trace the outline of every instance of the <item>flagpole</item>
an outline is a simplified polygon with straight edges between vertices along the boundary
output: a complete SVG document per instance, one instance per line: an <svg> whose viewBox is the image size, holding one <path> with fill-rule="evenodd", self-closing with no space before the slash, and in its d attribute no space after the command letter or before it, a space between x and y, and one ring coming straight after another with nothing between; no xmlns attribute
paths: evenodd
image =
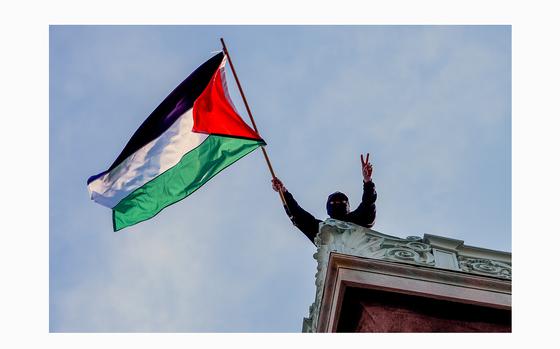
<svg viewBox="0 0 560 349"><path fill-rule="evenodd" d="M227 49L224 39L220 38L223 48L224 52L229 60L230 66L238 87L241 95L249 116L254 129L256 133L260 135L250 109L244 93L238 78L230 55ZM262 151L271 174L274 180L276 177L269 158L265 148L261 146ZM292 216L289 210L284 196L282 190L278 190L279 193L284 206L291 219Z"/></svg>

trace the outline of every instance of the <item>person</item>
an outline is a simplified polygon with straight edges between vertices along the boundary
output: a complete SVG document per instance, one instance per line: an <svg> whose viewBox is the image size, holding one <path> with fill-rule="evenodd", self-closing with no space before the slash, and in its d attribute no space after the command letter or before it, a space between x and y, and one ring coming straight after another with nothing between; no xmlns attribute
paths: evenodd
<svg viewBox="0 0 560 349"><path fill-rule="evenodd" d="M369 152L364 160L364 155L361 155L361 161L363 180L363 190L362 201L354 211L350 211L350 207L347 196L343 193L338 191L328 196L326 205L327 213L331 218L343 221L354 223L367 228L371 228L375 222L376 214L376 208L375 204L377 197L374 181L372 181L373 167L369 160ZM313 215L301 208L290 192L286 189L281 180L276 177L272 179L272 188L277 192L282 191L286 201L287 207L286 211L295 226L300 230L314 243L315 236L318 234L320 220L316 219Z"/></svg>

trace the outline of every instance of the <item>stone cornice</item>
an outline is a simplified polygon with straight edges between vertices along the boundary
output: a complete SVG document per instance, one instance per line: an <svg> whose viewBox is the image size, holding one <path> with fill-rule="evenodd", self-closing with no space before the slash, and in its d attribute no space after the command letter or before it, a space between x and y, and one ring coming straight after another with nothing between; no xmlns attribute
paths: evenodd
<svg viewBox="0 0 560 349"><path fill-rule="evenodd" d="M309 310L309 317L304 319L303 332L315 332L317 328L318 315L323 294L326 270L331 252L354 256L440 269L500 279L511 281L511 257L510 253L469 246L465 246L463 241L429 234L425 234L424 237L410 236L405 239L385 234L350 223L340 221L329 218L320 224L319 233L314 240L318 250L313 256L318 262L315 284L317 288L315 300Z"/></svg>

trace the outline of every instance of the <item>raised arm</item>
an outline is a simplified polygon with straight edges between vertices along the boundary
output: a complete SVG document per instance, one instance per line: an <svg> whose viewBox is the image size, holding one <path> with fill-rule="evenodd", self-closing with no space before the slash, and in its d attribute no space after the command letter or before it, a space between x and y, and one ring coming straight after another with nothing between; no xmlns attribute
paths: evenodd
<svg viewBox="0 0 560 349"><path fill-rule="evenodd" d="M377 195L374 182L372 181L373 167L369 160L369 154L368 152L365 161L363 155L361 155L361 163L363 178L363 190L362 201L356 209L349 214L352 221L360 225L370 228L373 226L376 216L376 208L375 204L377 197Z"/></svg>
<svg viewBox="0 0 560 349"><path fill-rule="evenodd" d="M273 190L277 191L282 191L286 200L287 205L289 210L292 215L291 219L294 225L299 229L314 243L314 239L318 232L319 224L321 221L317 219L312 215L299 206L297 202L284 186L282 182L277 178L272 178L272 186Z"/></svg>

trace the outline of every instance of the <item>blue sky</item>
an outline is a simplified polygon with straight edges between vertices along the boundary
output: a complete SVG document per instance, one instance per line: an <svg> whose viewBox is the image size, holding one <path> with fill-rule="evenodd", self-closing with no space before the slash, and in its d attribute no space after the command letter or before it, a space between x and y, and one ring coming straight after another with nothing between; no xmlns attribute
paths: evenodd
<svg viewBox="0 0 560 349"><path fill-rule="evenodd" d="M346 192L355 208L361 195L360 153L370 152L379 196L375 230L397 236L432 234L464 240L466 244L511 252L511 26L104 26L51 26L49 35L50 93L49 145L50 159L49 273L50 331L59 332L300 332L302 320L314 298L314 246L290 223L270 185L270 175L260 151L252 153L218 175L190 197L170 207L152 219L114 234L109 210L89 200L85 180L108 167L143 120L179 82L221 47L218 39L224 36L275 170L300 204L318 218L326 218L325 199L333 190ZM229 85L234 103L249 122L230 72Z"/></svg>

